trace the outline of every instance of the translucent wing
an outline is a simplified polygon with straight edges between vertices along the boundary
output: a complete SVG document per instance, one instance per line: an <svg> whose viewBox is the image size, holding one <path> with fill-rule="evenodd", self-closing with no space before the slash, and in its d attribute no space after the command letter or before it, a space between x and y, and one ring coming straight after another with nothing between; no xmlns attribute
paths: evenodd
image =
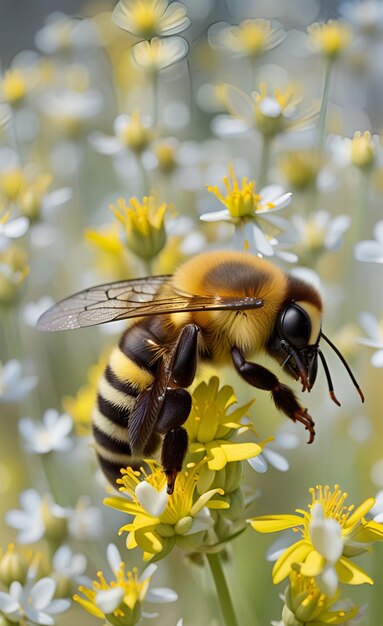
<svg viewBox="0 0 383 626"><path fill-rule="evenodd" d="M90 288L73 295L59 302L46 311L38 320L37 326L40 330L51 331L74 329L125 319L144 316L188 311L249 309L263 307L263 301L257 298L243 297L198 296L174 291L169 296L159 293L161 287L171 280L171 276L165 275L111 283Z"/></svg>

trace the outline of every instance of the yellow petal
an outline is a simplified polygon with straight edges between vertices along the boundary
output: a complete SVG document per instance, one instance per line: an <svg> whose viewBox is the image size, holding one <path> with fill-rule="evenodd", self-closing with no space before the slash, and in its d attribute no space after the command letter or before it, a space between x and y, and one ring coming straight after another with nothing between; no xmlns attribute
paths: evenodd
<svg viewBox="0 0 383 626"><path fill-rule="evenodd" d="M141 549L152 554L156 554L161 552L163 547L162 543L163 539L155 532L151 530L140 530L135 533L137 543Z"/></svg>
<svg viewBox="0 0 383 626"><path fill-rule="evenodd" d="M374 521L370 521L360 526L355 533L352 533L352 541L360 543L371 543L371 542L383 540L383 524Z"/></svg>
<svg viewBox="0 0 383 626"><path fill-rule="evenodd" d="M259 454L262 450L261 446L253 442L235 443L230 441L222 440L217 442L224 453L226 457L227 462L231 462L244 460L250 458Z"/></svg>
<svg viewBox="0 0 383 626"><path fill-rule="evenodd" d="M341 557L341 558L336 565L336 569L340 582L352 585L357 585L367 583L372 585L373 581L363 570L345 557Z"/></svg>
<svg viewBox="0 0 383 626"><path fill-rule="evenodd" d="M375 498L369 498L358 507L346 521L343 527L344 531L346 531L350 529L358 523L361 519L363 517L368 513L375 503Z"/></svg>
<svg viewBox="0 0 383 626"><path fill-rule="evenodd" d="M103 619L105 617L103 612L99 609L91 602L87 600L86 600L77 594L73 596L73 599L78 603L91 614L96 617L99 618Z"/></svg>
<svg viewBox="0 0 383 626"><path fill-rule="evenodd" d="M270 515L268 516L262 516L254 518L249 521L253 529L259 532L265 533L274 532L303 525L303 521L302 517L295 515Z"/></svg>
<svg viewBox="0 0 383 626"><path fill-rule="evenodd" d="M301 563L305 561L308 555L312 550L311 544L306 541L302 540L286 549L282 556L275 563L272 574L274 584L277 584L286 578L290 574L293 563Z"/></svg>
<svg viewBox="0 0 383 626"><path fill-rule="evenodd" d="M312 550L308 555L305 561L299 570L301 574L308 577L312 577L316 576L321 573L323 569L326 562L325 558L320 555L316 550Z"/></svg>
<svg viewBox="0 0 383 626"><path fill-rule="evenodd" d="M215 440L211 442L206 444L206 448L208 460L208 465L209 469L213 470L218 471L224 468L227 462L226 456L224 452Z"/></svg>

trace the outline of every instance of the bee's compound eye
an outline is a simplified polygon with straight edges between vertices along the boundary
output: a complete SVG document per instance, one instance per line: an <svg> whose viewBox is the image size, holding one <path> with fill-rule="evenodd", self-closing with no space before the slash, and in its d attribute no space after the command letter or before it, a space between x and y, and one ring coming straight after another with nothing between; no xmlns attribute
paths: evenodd
<svg viewBox="0 0 383 626"><path fill-rule="evenodd" d="M280 328L279 328L281 336L293 346L299 348L307 347L311 332L311 323L308 314L299 306L295 304L291 304L285 308L280 317Z"/></svg>

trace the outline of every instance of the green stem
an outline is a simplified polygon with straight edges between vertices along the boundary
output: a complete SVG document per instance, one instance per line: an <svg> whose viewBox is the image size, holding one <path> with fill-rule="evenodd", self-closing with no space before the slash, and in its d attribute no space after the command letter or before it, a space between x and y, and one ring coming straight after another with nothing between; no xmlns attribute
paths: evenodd
<svg viewBox="0 0 383 626"><path fill-rule="evenodd" d="M271 150L272 138L266 135L263 135L262 153L260 161L259 175L258 176L257 187L260 191L267 183L268 167L269 167L270 155Z"/></svg>
<svg viewBox="0 0 383 626"><path fill-rule="evenodd" d="M318 129L318 157L322 154L324 145L325 137L326 122L326 118L329 96L330 85L331 79L332 74L333 64L332 60L328 60L325 72L324 83L323 88L321 105L320 109Z"/></svg>
<svg viewBox="0 0 383 626"><path fill-rule="evenodd" d="M154 72L152 78L153 101L153 126L154 126L158 123L159 119L159 74L158 72Z"/></svg>
<svg viewBox="0 0 383 626"><path fill-rule="evenodd" d="M224 574L219 553L209 553L206 555L212 573L222 613L224 618L224 622L226 626L238 626L238 624L232 602L230 596L229 589Z"/></svg>
<svg viewBox="0 0 383 626"><path fill-rule="evenodd" d="M144 166L141 155L137 155L137 163L140 171L142 184L142 195L145 196L149 195L150 189L150 184L148 174Z"/></svg>

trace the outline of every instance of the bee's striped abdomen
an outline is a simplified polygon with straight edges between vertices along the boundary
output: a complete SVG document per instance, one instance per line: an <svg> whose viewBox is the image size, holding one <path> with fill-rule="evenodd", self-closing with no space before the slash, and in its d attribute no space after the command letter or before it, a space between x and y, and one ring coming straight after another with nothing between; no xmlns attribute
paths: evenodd
<svg viewBox="0 0 383 626"><path fill-rule="evenodd" d="M129 417L134 407L138 395L153 382L156 367L154 363L155 355L153 348L157 345L155 336L143 325L137 324L125 332L120 341L119 346L114 348L110 356L108 364L100 381L96 405L93 414L93 428L94 444L99 462L104 473L110 482L115 486L115 481L120 475L120 468L128 466L139 467L142 463L141 458L133 458L129 440L128 431ZM143 455L150 455L159 444L159 436L154 434L143 451Z"/></svg>

